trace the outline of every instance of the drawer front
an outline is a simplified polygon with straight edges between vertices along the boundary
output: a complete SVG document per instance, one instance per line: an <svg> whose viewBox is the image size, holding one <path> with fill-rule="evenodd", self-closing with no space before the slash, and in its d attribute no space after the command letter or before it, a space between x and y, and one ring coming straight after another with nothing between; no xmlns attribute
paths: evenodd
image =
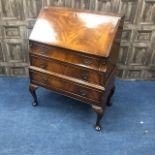
<svg viewBox="0 0 155 155"><path fill-rule="evenodd" d="M66 63L59 61L55 60L47 59L33 55L31 55L30 59L31 65L42 69L64 75L75 78L85 81L87 81L91 83L98 84L98 85L101 84L103 76L107 73L98 72L94 70L89 70L85 68L80 67Z"/></svg>
<svg viewBox="0 0 155 155"><path fill-rule="evenodd" d="M98 70L100 63L101 60L99 58L89 57L83 54L81 54L77 52L61 48L55 47L50 46L38 43L33 42L33 44L31 41L30 48L30 52L36 54L37 54L51 58L66 62L78 65L78 66L82 66ZM106 62L102 60L102 64L106 63Z"/></svg>
<svg viewBox="0 0 155 155"><path fill-rule="evenodd" d="M74 83L70 81L67 80L67 81L61 78L54 76L46 74L32 70L30 70L30 78L32 83L35 83L48 88L58 91L60 90L61 91L68 92L79 96L85 98L87 98L96 102L100 102L102 98L102 93L103 92L99 91L89 88L85 87L76 83Z"/></svg>

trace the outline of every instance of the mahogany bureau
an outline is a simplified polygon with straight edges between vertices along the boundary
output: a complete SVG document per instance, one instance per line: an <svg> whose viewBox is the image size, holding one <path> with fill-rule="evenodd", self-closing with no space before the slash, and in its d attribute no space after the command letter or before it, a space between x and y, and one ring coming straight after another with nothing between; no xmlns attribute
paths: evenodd
<svg viewBox="0 0 155 155"><path fill-rule="evenodd" d="M72 9L52 7L46 7L41 11L29 38L30 58L30 65L29 70L30 84L29 89L33 97L33 101L32 105L35 106L38 104L36 93L36 89L40 86L57 92L64 95L81 101L90 104L97 114L96 127L98 131L101 129L100 122L104 112L106 105L111 105L110 100L115 90L114 82L116 70L116 65L120 44L121 35L123 26L124 17L119 14L103 13L88 11L83 11Z"/></svg>

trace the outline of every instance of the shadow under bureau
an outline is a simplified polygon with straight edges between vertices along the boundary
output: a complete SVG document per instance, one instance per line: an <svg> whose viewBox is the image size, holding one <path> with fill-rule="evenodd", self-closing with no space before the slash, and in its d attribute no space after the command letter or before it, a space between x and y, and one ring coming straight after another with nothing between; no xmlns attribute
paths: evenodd
<svg viewBox="0 0 155 155"><path fill-rule="evenodd" d="M33 97L33 106L36 106L38 103L36 94L36 90L39 86L56 91L56 92L83 102L90 104L97 114L96 126L96 130L101 130L100 121L104 112L106 105L111 105L110 101L115 89L114 82L116 70L116 65L120 44L121 35L123 26L124 17L119 14L103 13L88 11L83 11L72 9L52 7L47 7L42 9L29 38L30 58L30 65L29 69L30 85L29 89Z"/></svg>

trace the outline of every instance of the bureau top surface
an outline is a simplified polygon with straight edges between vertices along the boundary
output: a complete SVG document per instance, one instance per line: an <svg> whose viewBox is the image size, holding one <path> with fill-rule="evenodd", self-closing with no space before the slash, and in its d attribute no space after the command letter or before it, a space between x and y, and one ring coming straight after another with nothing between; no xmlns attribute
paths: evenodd
<svg viewBox="0 0 155 155"><path fill-rule="evenodd" d="M83 11L72 9L53 7L47 7L42 10L41 11L38 18L32 31L29 39L33 41L37 41L43 43L54 46L63 47L61 48L71 49L74 51L78 51L99 56L108 57L110 52L111 47L116 34L121 17L121 16L117 14L105 13L96 13L88 11Z"/></svg>

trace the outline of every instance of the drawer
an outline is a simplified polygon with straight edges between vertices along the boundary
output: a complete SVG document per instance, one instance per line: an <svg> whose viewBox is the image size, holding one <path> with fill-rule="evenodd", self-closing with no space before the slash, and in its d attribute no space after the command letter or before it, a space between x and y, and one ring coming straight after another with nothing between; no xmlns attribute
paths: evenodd
<svg viewBox="0 0 155 155"><path fill-rule="evenodd" d="M30 70L30 78L31 82L41 86L46 87L50 89L55 90L58 92L60 91L61 93L63 92L67 92L71 94L75 94L77 96L81 97L86 98L95 102L100 102L102 98L102 93L104 92L97 90L93 89L79 84L68 80L63 79L59 77L54 76L39 72L38 71Z"/></svg>
<svg viewBox="0 0 155 155"><path fill-rule="evenodd" d="M49 71L64 75L75 78L92 83L100 85L102 85L102 80L106 78L106 73L99 72L94 70L89 70L89 69L66 63L53 59L48 59L40 57L33 55L32 56L31 54L30 59L31 66L33 66Z"/></svg>
<svg viewBox="0 0 155 155"><path fill-rule="evenodd" d="M106 64L106 60L102 60L99 58L87 56L87 55L79 53L80 52L65 49L57 47L55 47L39 43L34 42L30 42L30 52L36 54L41 55L45 57L51 58L66 62L80 66L91 68L99 71L100 63L105 64ZM106 71L106 65L104 69L103 67L103 72Z"/></svg>

